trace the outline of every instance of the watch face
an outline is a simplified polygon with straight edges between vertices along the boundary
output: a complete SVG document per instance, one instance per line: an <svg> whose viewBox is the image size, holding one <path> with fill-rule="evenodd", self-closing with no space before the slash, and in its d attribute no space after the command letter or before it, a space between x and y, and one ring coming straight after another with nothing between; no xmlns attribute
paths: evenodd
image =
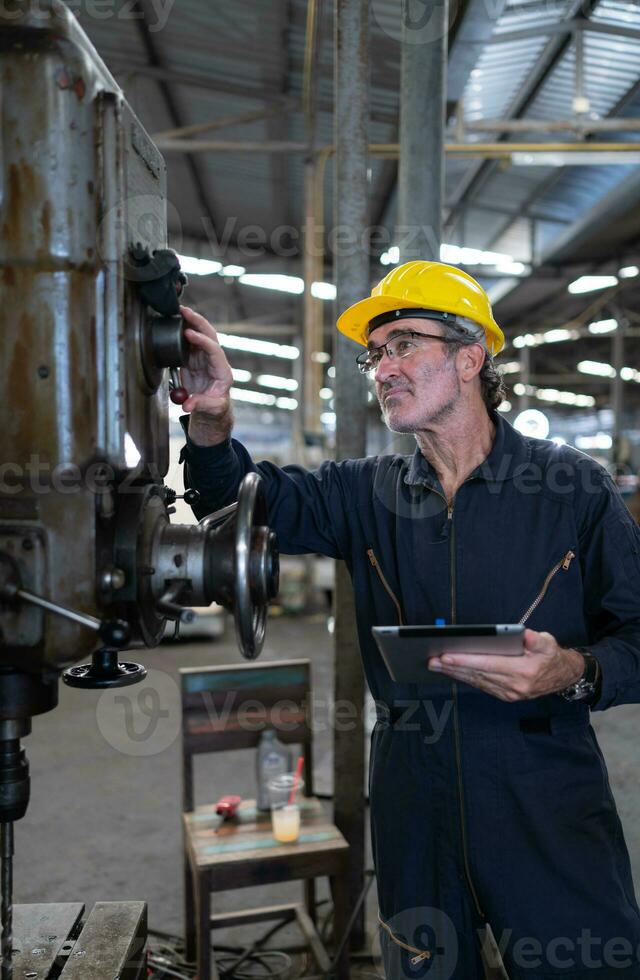
<svg viewBox="0 0 640 980"><path fill-rule="evenodd" d="M584 680L580 680L565 691L561 692L563 697L569 701L579 701L591 696L595 693L595 685Z"/></svg>

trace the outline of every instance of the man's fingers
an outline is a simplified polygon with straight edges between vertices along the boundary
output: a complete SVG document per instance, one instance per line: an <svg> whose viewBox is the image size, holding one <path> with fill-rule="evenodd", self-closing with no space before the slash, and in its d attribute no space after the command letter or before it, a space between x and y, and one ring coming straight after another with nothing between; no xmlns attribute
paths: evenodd
<svg viewBox="0 0 640 980"><path fill-rule="evenodd" d="M214 340L217 340L217 333L215 329L205 317L188 307L184 306L180 306L180 312L183 317L191 326L195 330L209 337Z"/></svg>
<svg viewBox="0 0 640 980"><path fill-rule="evenodd" d="M519 657L501 656L477 654L449 654L445 652L442 657L442 662L445 667L468 669L499 675L511 675L519 673L523 667L523 658Z"/></svg>
<svg viewBox="0 0 640 980"><path fill-rule="evenodd" d="M220 381L228 382L232 382L232 372L225 354L215 337L209 336L208 334L200 333L188 327L184 333L186 339L192 347L202 351L207 355L209 362L209 373L213 373ZM188 366L186 370L191 370Z"/></svg>
<svg viewBox="0 0 640 980"><path fill-rule="evenodd" d="M193 394L183 403L182 408L186 413L200 412L204 415L209 415L214 418L219 418L225 415L229 411L230 405L230 401L229 396L214 396L203 394Z"/></svg>

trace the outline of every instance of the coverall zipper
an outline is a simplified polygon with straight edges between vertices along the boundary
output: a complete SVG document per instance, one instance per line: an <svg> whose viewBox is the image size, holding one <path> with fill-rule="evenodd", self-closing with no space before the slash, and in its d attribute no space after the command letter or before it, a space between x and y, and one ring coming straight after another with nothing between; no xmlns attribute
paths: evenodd
<svg viewBox="0 0 640 980"><path fill-rule="evenodd" d="M553 578L560 569L567 571L576 554L570 549L561 560L555 564L545 578L541 591L518 622L522 625L525 623L537 608L543 599Z"/></svg>
<svg viewBox="0 0 640 980"><path fill-rule="evenodd" d="M411 965L416 965L426 959L430 959L432 955L431 951L427 950L420 950L407 944L403 941L397 938L389 926L378 915L378 920L380 924L386 930L393 941L402 948L409 952L416 954L410 961Z"/></svg>
<svg viewBox="0 0 640 980"><path fill-rule="evenodd" d="M398 614L399 625L405 625L400 604L396 596L390 587L374 553L373 549L369 548L367 551L367 555L371 564L375 569L380 580L383 586L394 603Z"/></svg>
<svg viewBox="0 0 640 980"><path fill-rule="evenodd" d="M457 682L452 681L454 732L455 755L462 844L463 863L465 876L470 893L477 912L482 921L486 923L486 918L482 910L476 888L471 873L468 854L468 845L464 804L464 791L461 761L461 741L457 689ZM437 491L432 491L441 496L447 506L447 518L450 523L450 588L451 610L451 623L456 624L456 572L455 549L455 528L453 517L455 497L450 504L444 496Z"/></svg>

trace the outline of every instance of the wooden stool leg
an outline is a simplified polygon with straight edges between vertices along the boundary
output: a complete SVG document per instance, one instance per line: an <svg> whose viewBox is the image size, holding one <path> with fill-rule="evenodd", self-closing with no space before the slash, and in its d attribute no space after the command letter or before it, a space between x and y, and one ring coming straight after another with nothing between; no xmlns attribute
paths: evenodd
<svg viewBox="0 0 640 980"><path fill-rule="evenodd" d="M188 855L185 852L184 859L184 914L185 948L187 961L194 962L197 954L197 943L196 939L197 935L195 915L194 882Z"/></svg>
<svg viewBox="0 0 640 980"><path fill-rule="evenodd" d="M197 918L196 922L197 936L197 974L198 980L219 980L217 969L211 953L210 930L210 900L209 877L207 873L197 873L196 908Z"/></svg>
<svg viewBox="0 0 640 980"><path fill-rule="evenodd" d="M346 873L330 877L330 883L334 906L334 919L333 930L335 947L342 941L349 919L349 912L346 888ZM345 943L339 960L336 964L335 980L349 980L350 975L349 964L349 952L350 942L348 938Z"/></svg>
<svg viewBox="0 0 640 980"><path fill-rule="evenodd" d="M306 910L313 923L316 924L316 897L315 878L310 878L304 880L304 898Z"/></svg>

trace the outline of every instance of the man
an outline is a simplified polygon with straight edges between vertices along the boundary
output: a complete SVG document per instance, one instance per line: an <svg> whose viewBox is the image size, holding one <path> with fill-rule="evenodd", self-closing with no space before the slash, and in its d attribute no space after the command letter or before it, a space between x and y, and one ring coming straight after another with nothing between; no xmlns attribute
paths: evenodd
<svg viewBox="0 0 640 980"><path fill-rule="evenodd" d="M358 367L373 378L384 421L392 431L414 433L417 445L412 457L394 455L325 463L316 471L253 462L243 445L231 440L230 367L206 319L185 308L193 354L183 379L191 394L184 406L186 482L202 493L199 516L234 500L241 477L255 468L265 480L270 520L284 553L320 552L346 561L353 579L364 670L379 712L371 743L370 790L372 838L379 893L382 950L388 979L429 976L470 980L486 976L521 978L640 978L640 914L634 893L629 858L601 754L589 722L589 711L640 700L640 536L607 473L590 458L568 447L521 436L496 412L504 390L492 359L505 343L483 289L463 271L438 263L412 262L392 270L370 294L339 317L338 328L364 347ZM431 663L433 683L407 686L392 682L370 634L372 624L430 624L440 617L451 623L525 623L524 657L446 655Z"/></svg>

